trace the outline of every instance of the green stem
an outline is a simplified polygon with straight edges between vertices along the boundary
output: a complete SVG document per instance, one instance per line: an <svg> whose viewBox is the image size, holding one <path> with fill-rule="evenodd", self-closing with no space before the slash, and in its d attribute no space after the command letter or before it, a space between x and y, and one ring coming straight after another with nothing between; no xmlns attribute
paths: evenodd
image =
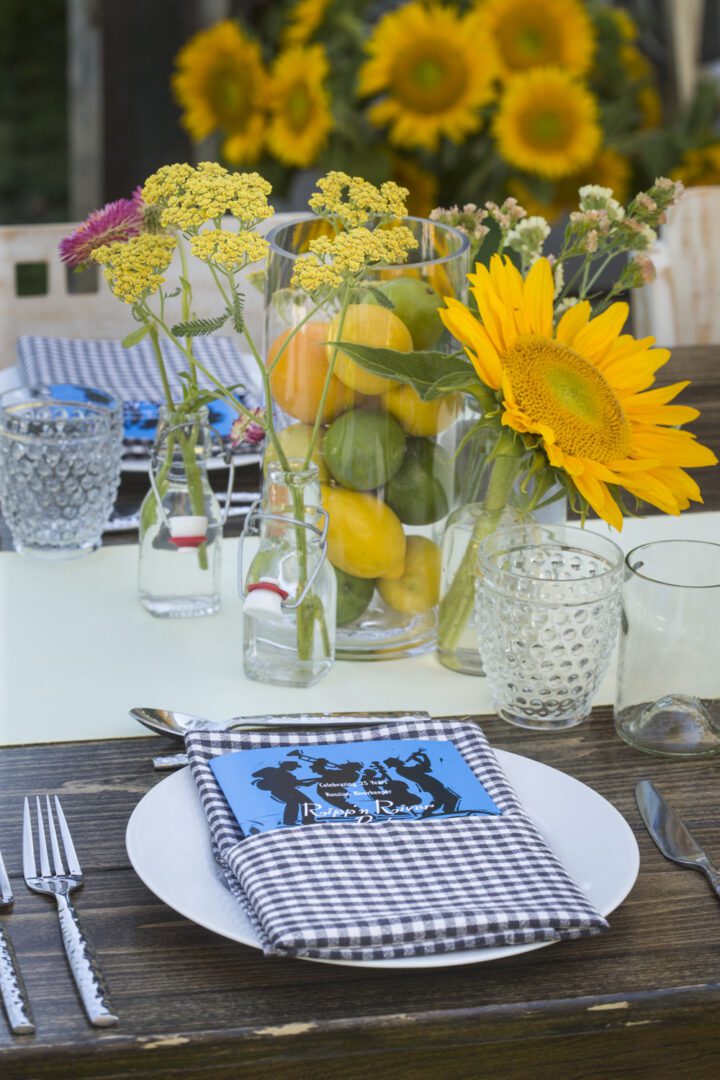
<svg viewBox="0 0 720 1080"><path fill-rule="evenodd" d="M438 645L443 651L452 652L457 646L474 608L478 550L482 541L496 529L510 498L522 458L522 451L518 449L495 458L490 475L487 493L483 503L484 511L475 523L468 546L451 584L439 606Z"/></svg>
<svg viewBox="0 0 720 1080"><path fill-rule="evenodd" d="M330 359L326 377L305 459L304 466L307 469L316 446L331 382L333 374L339 346L335 343ZM351 283L347 282L343 293L336 334L338 342L341 339L352 287Z"/></svg>
<svg viewBox="0 0 720 1080"><path fill-rule="evenodd" d="M186 322L191 319L192 299L192 289L188 278L187 256L182 238L178 235L178 246L181 262L181 289L182 319ZM187 346L187 355L190 369L189 373L195 390L197 390L197 372L196 361L192 349L192 341Z"/></svg>

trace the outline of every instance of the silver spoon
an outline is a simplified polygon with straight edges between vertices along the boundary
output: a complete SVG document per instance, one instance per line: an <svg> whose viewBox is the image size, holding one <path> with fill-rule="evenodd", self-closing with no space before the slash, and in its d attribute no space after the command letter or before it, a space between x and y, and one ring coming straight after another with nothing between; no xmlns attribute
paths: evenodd
<svg viewBox="0 0 720 1080"><path fill-rule="evenodd" d="M216 722L192 715L173 711L146 707L136 707L129 711L131 716L145 727L157 733L181 739L190 731L285 731L295 729L317 729L327 727L340 727L363 726L374 723L397 722L404 720L428 720L430 715L425 712L350 713L314 713L232 718L224 722Z"/></svg>

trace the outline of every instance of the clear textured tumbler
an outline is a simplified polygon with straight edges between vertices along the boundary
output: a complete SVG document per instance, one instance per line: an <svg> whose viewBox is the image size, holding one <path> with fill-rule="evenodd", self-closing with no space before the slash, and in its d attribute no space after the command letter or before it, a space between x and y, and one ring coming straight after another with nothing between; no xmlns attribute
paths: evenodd
<svg viewBox="0 0 720 1080"><path fill-rule="evenodd" d="M546 731L572 728L588 716L596 690L607 668L619 631L623 558L622 550L609 539L576 527L533 524L500 529L483 542L478 554L480 575L477 587L477 616L480 647L496 710L501 718L522 727Z"/></svg>
<svg viewBox="0 0 720 1080"><path fill-rule="evenodd" d="M41 386L16 388L0 395L0 503L17 551L49 559L66 559L86 554L100 546L102 533L112 511L120 477L122 446L122 405L110 395L92 388L68 386L54 388Z"/></svg>
<svg viewBox="0 0 720 1080"><path fill-rule="evenodd" d="M623 591L623 612L615 716L616 731L625 741L636 748L661 755L700 756L720 751L720 544L688 540L653 542L634 548L626 558L627 573Z"/></svg>

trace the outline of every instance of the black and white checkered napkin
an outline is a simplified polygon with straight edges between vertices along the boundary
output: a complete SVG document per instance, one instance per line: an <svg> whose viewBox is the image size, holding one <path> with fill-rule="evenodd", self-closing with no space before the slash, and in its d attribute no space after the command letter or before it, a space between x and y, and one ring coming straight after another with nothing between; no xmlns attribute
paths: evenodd
<svg viewBox="0 0 720 1080"><path fill-rule="evenodd" d="M86 340L22 335L17 341L17 361L25 385L68 383L104 390L124 401L161 402L165 399L152 344L147 338L128 349L116 340ZM262 403L262 389L260 377L252 357L240 352L232 338L212 336L194 340L193 348L198 359L226 386L244 383L246 390L243 400L250 409ZM160 340L173 397L181 398L180 372L187 369L187 360L172 342ZM199 383L208 388L210 383L200 372Z"/></svg>
<svg viewBox="0 0 720 1080"><path fill-rule="evenodd" d="M210 827L215 854L233 891L252 920L266 954L349 960L386 959L587 936L608 926L572 880L525 813L479 727L464 721L409 720L359 728L273 733L194 733L185 738L192 771ZM244 837L208 765L216 755L249 748L361 741L381 738L452 739L503 815L372 823L320 823Z"/></svg>

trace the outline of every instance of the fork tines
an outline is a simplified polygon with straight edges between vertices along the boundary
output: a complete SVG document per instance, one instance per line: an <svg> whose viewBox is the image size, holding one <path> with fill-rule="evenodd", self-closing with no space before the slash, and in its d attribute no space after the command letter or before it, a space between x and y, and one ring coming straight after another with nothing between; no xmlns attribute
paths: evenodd
<svg viewBox="0 0 720 1080"><path fill-rule="evenodd" d="M55 817L49 795L45 795L45 805L54 871L56 875L80 876L81 870L66 820L58 797L54 795ZM40 870L38 874L33 838L32 817L28 797L24 800L23 823L23 864L25 877L50 877L53 872L50 868L43 811L40 797L36 795L37 831L38 847L40 859ZM56 816L61 836L65 858L64 862L59 845L55 821Z"/></svg>

